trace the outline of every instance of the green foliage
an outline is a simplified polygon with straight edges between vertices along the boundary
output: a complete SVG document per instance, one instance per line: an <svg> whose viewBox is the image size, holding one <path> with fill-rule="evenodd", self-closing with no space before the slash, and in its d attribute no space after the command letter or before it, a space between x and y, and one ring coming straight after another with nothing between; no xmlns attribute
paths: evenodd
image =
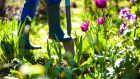
<svg viewBox="0 0 140 79"><path fill-rule="evenodd" d="M101 11L102 10L94 11L95 7L96 6L92 6L93 13L97 13L95 14L90 14L90 12L82 12L82 11L78 14L72 13L72 20L74 24L73 30L77 31L76 32L71 34L76 37L74 48L75 48L75 52L72 56L69 52L65 52L64 48L62 47L62 43L48 39L46 35L48 31L48 27L45 26L37 21L33 21L32 23L31 32L31 36L30 40L31 42L41 44L42 48L43 49L35 50L25 50L21 51L18 47L19 43L18 42L20 35L22 35L22 31L19 31L18 26L18 22L14 20L11 21L7 20L3 23L4 22L0 22L0 56L1 54L0 61L0 66L3 65L2 66L8 63L12 63L12 65L15 61L16 63L13 68L10 68L10 72L8 72L8 76L12 77L16 77L22 79L44 79L48 78L53 79L59 78L57 79L134 79L138 78L138 77L140 73L140 19L138 16L138 20L132 24L129 24L127 30L124 34L120 35L118 35L120 23L122 22L118 18L118 14L116 10L120 8L118 4L117 4L116 8L115 8L111 6L116 6L113 4L114 0L112 0L106 10L104 10L104 15L106 18L106 22L102 25L97 25L96 21L97 17L98 17L103 14ZM80 29L80 23L81 25L84 20L89 20L90 24L88 31L83 33ZM134 13L138 14L139 6L139 4L137 8L136 4L133 4L131 10ZM92 2L90 2L89 1L90 5L84 5L88 7L92 4ZM3 67L0 67L0 74L2 72L1 71ZM13 33L13 31L17 33L18 30L18 35ZM19 58L21 57L18 55L20 55L24 58ZM61 26L64 27L65 23ZM115 1L119 1L120 3L120 0L115 0ZM87 0L86 4L87 2L88 3L89 0Z"/></svg>
<svg viewBox="0 0 140 79"><path fill-rule="evenodd" d="M0 39L1 46L0 44L1 48L2 52L3 52L2 56L5 61L10 62L13 60L11 59L15 59L13 58L17 56L17 49L16 51L17 45L17 37L15 36L17 28L14 26L17 24L16 21L11 22L7 21L3 23L1 21L1 35L0 33L1 39L0 37L1 41Z"/></svg>
<svg viewBox="0 0 140 79"><path fill-rule="evenodd" d="M76 49L75 58L74 56L76 63L80 63L81 55L82 55L82 51L83 47L82 49L83 45L83 41L82 36L78 39L77 40L75 44L76 44Z"/></svg>

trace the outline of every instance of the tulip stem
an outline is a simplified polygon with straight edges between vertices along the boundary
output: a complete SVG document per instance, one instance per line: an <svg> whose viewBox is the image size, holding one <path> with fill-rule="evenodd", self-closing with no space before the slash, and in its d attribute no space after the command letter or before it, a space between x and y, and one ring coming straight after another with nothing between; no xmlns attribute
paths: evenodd
<svg viewBox="0 0 140 79"><path fill-rule="evenodd" d="M104 9L102 9L102 16L104 16Z"/></svg>
<svg viewBox="0 0 140 79"><path fill-rule="evenodd" d="M105 26L105 35L106 45L105 49L107 49L107 30Z"/></svg>
<svg viewBox="0 0 140 79"><path fill-rule="evenodd" d="M100 26L98 26L97 29L97 36L96 34L97 38L97 42L98 40L99 30Z"/></svg>

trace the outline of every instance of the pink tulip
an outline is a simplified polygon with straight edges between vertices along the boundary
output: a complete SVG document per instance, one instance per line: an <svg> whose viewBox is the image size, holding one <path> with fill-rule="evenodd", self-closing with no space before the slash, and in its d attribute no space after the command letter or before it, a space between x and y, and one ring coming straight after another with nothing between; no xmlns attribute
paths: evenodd
<svg viewBox="0 0 140 79"><path fill-rule="evenodd" d="M99 25L101 25L105 22L105 18L103 17L101 17L96 20Z"/></svg>
<svg viewBox="0 0 140 79"><path fill-rule="evenodd" d="M107 4L107 0L94 0L97 7L100 8L106 8Z"/></svg>
<svg viewBox="0 0 140 79"><path fill-rule="evenodd" d="M83 32L86 32L88 29L89 25L89 21L85 21L80 27Z"/></svg>

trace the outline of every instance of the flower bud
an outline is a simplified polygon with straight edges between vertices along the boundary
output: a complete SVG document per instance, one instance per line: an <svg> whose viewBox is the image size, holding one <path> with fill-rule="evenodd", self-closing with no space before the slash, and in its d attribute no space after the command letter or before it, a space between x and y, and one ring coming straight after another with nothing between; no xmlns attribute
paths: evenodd
<svg viewBox="0 0 140 79"><path fill-rule="evenodd" d="M97 7L100 8L106 8L107 4L107 0L94 0Z"/></svg>
<svg viewBox="0 0 140 79"><path fill-rule="evenodd" d="M80 27L83 32L86 32L87 31L89 26L89 22L87 21L85 21Z"/></svg>
<svg viewBox="0 0 140 79"><path fill-rule="evenodd" d="M96 22L100 25L101 25L105 22L105 18L103 17L101 17L97 19Z"/></svg>

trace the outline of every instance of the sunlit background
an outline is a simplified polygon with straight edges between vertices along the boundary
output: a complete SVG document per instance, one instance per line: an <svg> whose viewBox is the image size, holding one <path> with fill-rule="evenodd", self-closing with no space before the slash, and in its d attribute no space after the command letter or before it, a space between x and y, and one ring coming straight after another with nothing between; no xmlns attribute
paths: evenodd
<svg viewBox="0 0 140 79"><path fill-rule="evenodd" d="M130 2L130 0L107 0L107 4L106 8L101 9L96 6L94 0L70 0L71 8L71 16L72 30L71 37L76 39L74 42L74 54L65 51L62 43L57 42L48 38L48 29L47 18L46 13L47 15L45 0L40 0L40 4L38 5L35 17L32 21L30 32L30 39L31 43L37 45L41 45L43 49L35 50L24 50L24 58L20 60L19 56L21 52L18 46L18 30L19 28L18 21L20 18L21 12L25 2L25 0L0 0L0 59L0 79L139 79L140 77L140 17L140 1L134 2ZM61 21L61 26L65 33L67 33L65 2L65 0L61 0L61 5L60 15ZM120 18L120 11L125 8L127 8L130 10L130 14L133 14L137 16L131 24L127 17ZM127 24L124 29L120 26L124 24Z"/></svg>

